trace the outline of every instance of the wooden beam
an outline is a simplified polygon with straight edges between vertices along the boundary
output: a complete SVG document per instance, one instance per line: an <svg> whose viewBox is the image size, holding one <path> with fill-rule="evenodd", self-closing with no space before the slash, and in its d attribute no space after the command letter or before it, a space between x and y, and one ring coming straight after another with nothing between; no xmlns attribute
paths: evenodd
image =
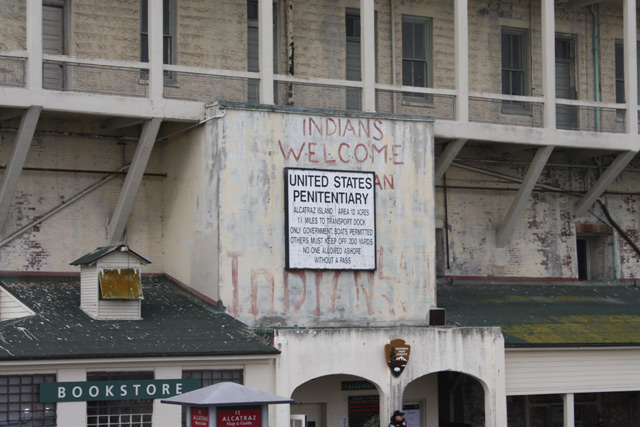
<svg viewBox="0 0 640 427"><path fill-rule="evenodd" d="M513 201L509 210L496 234L496 247L504 247L509 239L519 216L526 207L526 203L537 181L545 166L547 161L553 150L554 146L539 147L534 157L521 186Z"/></svg>
<svg viewBox="0 0 640 427"><path fill-rule="evenodd" d="M109 225L107 239L110 245L123 242L124 232L137 193L160 127L162 120L161 118L154 118L145 123L132 161L120 194Z"/></svg>
<svg viewBox="0 0 640 427"><path fill-rule="evenodd" d="M635 156L638 153L635 151L630 151L626 152L620 153L598 180L589 190L585 196L576 204L574 213L575 217L582 216L591 205L595 202Z"/></svg>
<svg viewBox="0 0 640 427"><path fill-rule="evenodd" d="M31 142L41 113L42 107L34 106L25 111L21 119L12 151L9 157L7 165L2 177L2 181L0 185L0 233L2 232L9 214L9 209L14 196L18 181L22 171Z"/></svg>

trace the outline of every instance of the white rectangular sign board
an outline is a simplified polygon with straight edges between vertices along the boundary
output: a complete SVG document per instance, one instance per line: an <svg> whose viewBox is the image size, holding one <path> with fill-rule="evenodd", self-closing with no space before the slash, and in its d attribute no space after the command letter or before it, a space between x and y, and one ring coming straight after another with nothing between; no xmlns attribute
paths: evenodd
<svg viewBox="0 0 640 427"><path fill-rule="evenodd" d="M334 171L325 170L285 168L286 214L285 218L286 238L286 269L376 270L375 187L375 173L369 172Z"/></svg>

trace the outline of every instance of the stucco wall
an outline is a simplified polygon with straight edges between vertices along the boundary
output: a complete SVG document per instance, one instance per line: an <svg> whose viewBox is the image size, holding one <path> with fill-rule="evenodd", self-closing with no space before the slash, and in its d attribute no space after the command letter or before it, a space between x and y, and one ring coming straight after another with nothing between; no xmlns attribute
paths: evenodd
<svg viewBox="0 0 640 427"><path fill-rule="evenodd" d="M283 374L277 376L277 392L283 395L289 395L314 379L347 373L373 383L377 388L380 395L380 413L391 413L404 400L420 397L428 399L434 389L422 389L418 395L413 392L405 394L406 390L429 375L441 371L455 371L464 373L478 380L484 391L484 406L486 426L503 426L506 421L506 402L504 398L504 342L498 328L415 328L371 329L356 328L344 329L280 330L276 332L275 344L282 352L277 364L278 370ZM411 348L409 360L403 373L397 378L392 375L385 359L385 345L397 338L403 339ZM341 414L339 410L328 415L333 417L328 424L336 424Z"/></svg>
<svg viewBox="0 0 640 427"><path fill-rule="evenodd" d="M174 259L167 258L167 271L175 272L177 278L215 298L220 297L231 314L252 325L351 324L356 323L385 324L390 321L412 324L425 324L428 308L435 303L435 274L432 247L434 239L432 176L432 124L422 121L405 121L364 117L317 116L264 111L246 111L227 108L224 118L209 121L205 134L205 148L196 144L193 153L175 141L175 150L184 150L182 155L167 154L167 159L183 162L176 173L185 173L195 167L204 168L201 176L168 176L168 182L178 179L173 194L182 194L177 189L184 186L189 188L186 224L191 217L195 223L184 228L189 234L172 232L167 235L167 253L176 253L172 245L181 241L198 240L211 242L217 236L201 230L219 228L217 252L208 251L201 245L195 245L196 256L182 258L190 265L177 265ZM376 171L377 270L372 272L334 271L285 271L283 167L297 167L338 170ZM320 135L316 128L309 134L310 119L321 126L341 122L343 135ZM219 291L216 295L213 276L218 273ZM368 136L358 127L360 123L370 128ZM176 224L177 218L170 219L169 205L167 209L168 224ZM213 250L216 243L208 243L207 248ZM175 203L169 195L167 201L171 206ZM188 182L192 178L197 180L193 186Z"/></svg>

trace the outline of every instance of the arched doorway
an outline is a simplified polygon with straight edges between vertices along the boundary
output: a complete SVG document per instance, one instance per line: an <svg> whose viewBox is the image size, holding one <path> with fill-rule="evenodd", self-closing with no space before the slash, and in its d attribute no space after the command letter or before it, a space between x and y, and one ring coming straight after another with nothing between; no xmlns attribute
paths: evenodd
<svg viewBox="0 0 640 427"><path fill-rule="evenodd" d="M410 427L485 427L485 392L483 384L472 376L460 372L450 371L443 371L423 376L409 383L405 389L403 397L403 411Z"/></svg>
<svg viewBox="0 0 640 427"><path fill-rule="evenodd" d="M377 427L381 425L384 427L388 424L385 419L381 424L379 417L379 392L376 385L364 378L351 375L336 374L316 378L297 387L290 397L296 401L290 406L291 422L291 427Z"/></svg>

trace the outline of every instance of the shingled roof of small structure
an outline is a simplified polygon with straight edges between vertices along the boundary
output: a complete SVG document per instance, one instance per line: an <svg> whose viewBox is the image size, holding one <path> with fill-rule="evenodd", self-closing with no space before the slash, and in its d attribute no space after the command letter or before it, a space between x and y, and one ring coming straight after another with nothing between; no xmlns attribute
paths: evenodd
<svg viewBox="0 0 640 427"><path fill-rule="evenodd" d="M91 264L95 262L101 258L113 252L120 251L126 252L137 258L144 264L150 264L151 261L130 249L129 247L123 244L107 246L97 248L91 252L82 256L69 264L72 265L84 265Z"/></svg>
<svg viewBox="0 0 640 427"><path fill-rule="evenodd" d="M0 360L85 358L102 357L164 357L218 355L267 355L280 353L266 339L253 333L249 327L208 302L194 295L163 276L143 278L145 297L142 308L142 320L96 320L91 318L80 309L80 288L79 277L13 277L0 277L0 285L37 314L31 316L0 322Z"/></svg>
<svg viewBox="0 0 640 427"><path fill-rule="evenodd" d="M446 309L447 324L464 326L501 326L507 347L566 347L589 346L640 346L640 287L633 284L591 284L587 283L565 284L539 283L535 284L496 283L456 283L452 284L440 283L438 287L438 306Z"/></svg>

